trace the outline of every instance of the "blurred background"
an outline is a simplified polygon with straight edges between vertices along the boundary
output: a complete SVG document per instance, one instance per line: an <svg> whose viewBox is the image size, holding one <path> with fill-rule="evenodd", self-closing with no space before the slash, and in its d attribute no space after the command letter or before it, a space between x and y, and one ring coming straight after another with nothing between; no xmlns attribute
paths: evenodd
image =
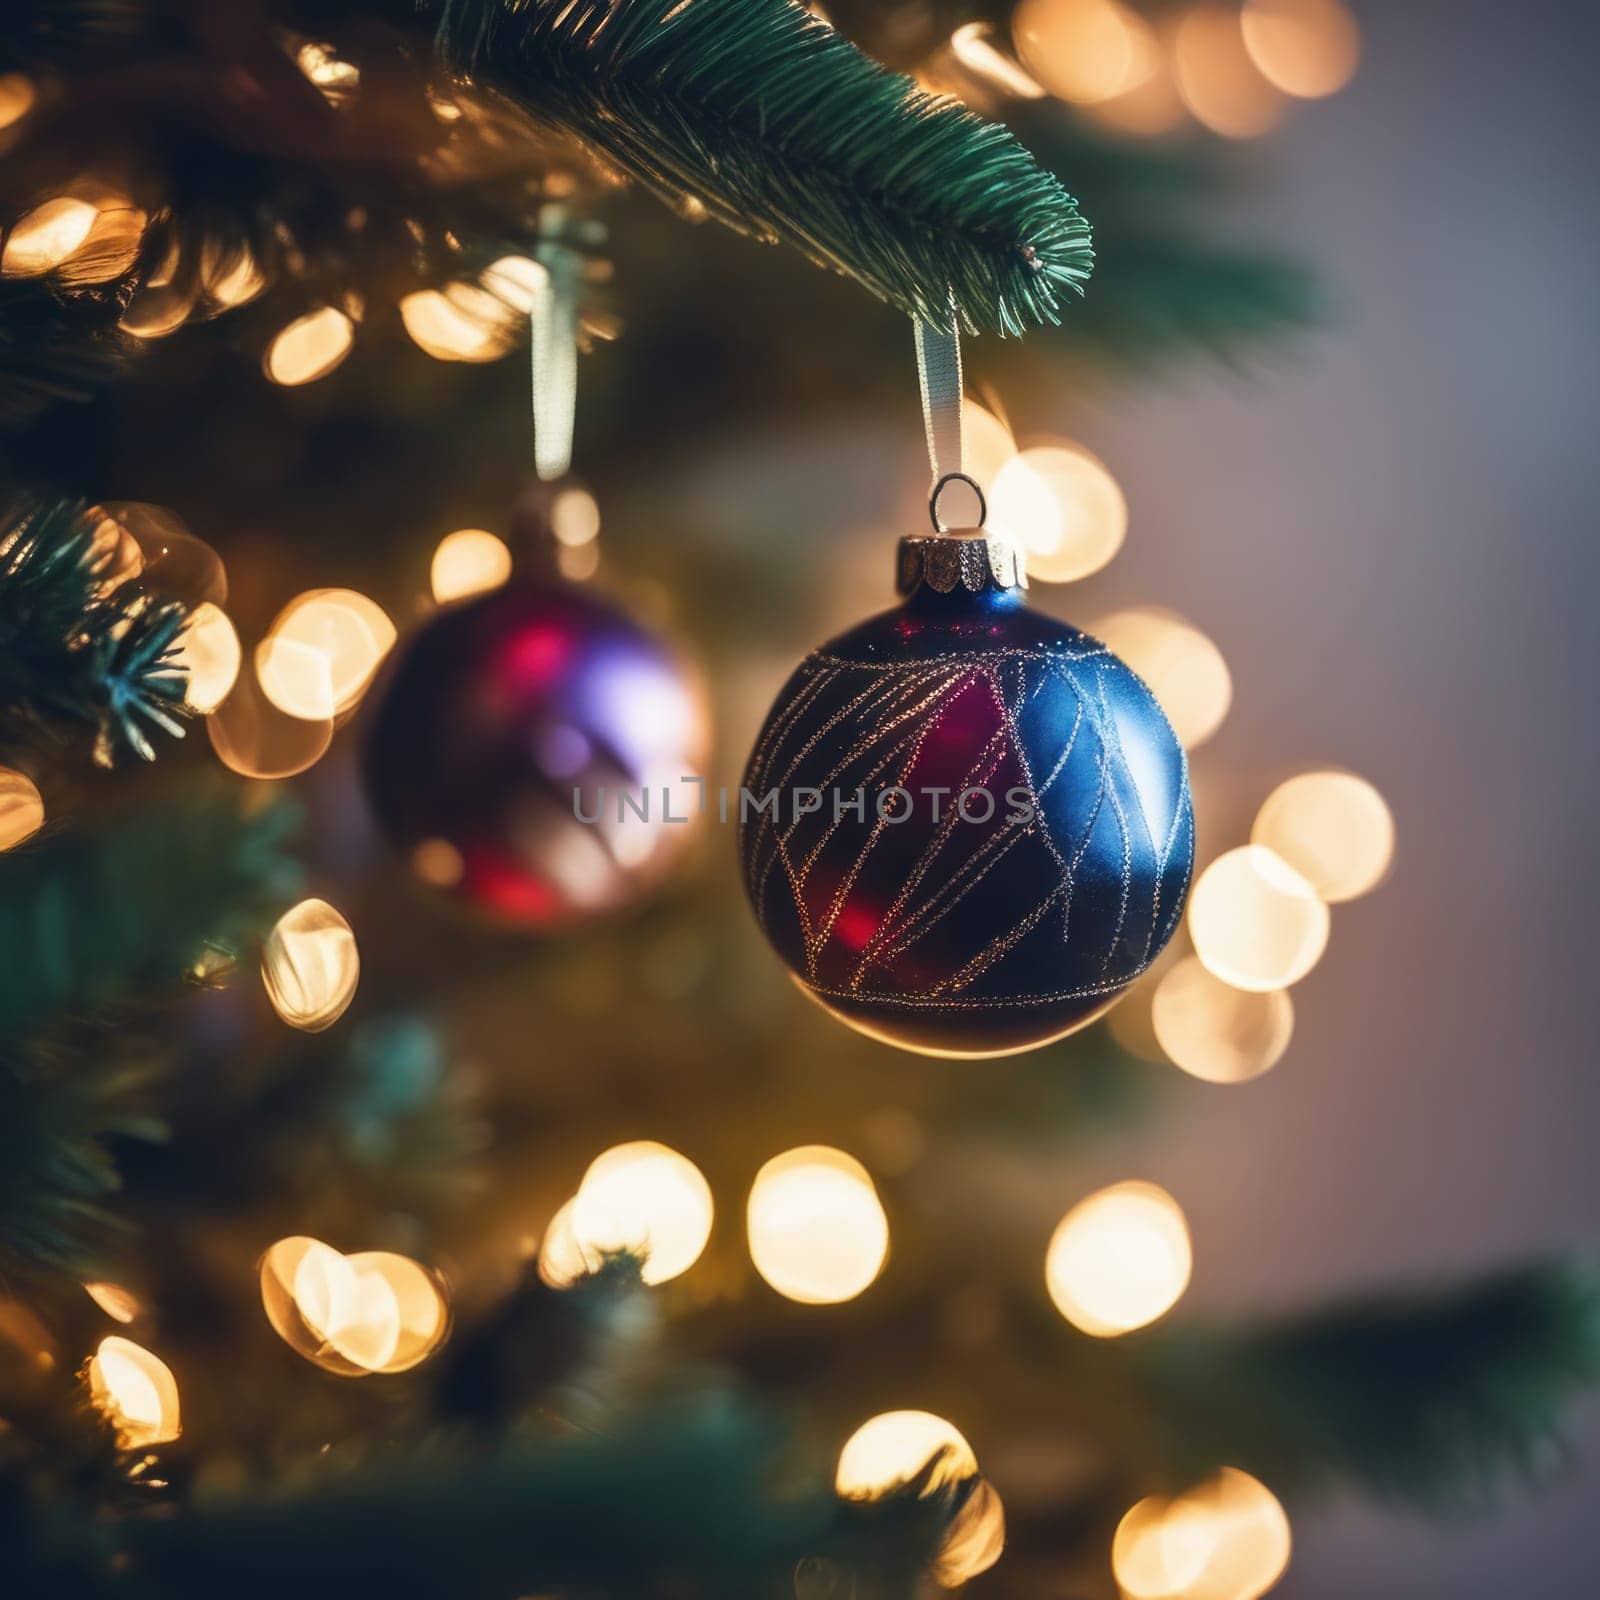
<svg viewBox="0 0 1600 1600"><path fill-rule="evenodd" d="M1093 1032L1032 1056L989 1062L926 1062L849 1034L798 996L747 921L731 830L709 826L625 911L528 940L446 900L451 864L395 854L376 826L359 767L388 679L288 789L302 806L307 890L339 907L360 945L360 990L331 1041L405 1016L437 1036L460 1144L408 1152L433 1183L313 1199L264 1186L197 1244L180 1213L209 1204L217 1141L296 1101L279 1019L248 971L184 1004L172 1117L197 1160L127 1157L130 1197L148 1196L171 1256L252 1262L275 1236L346 1232L437 1264L455 1286L458 1346L469 1350L602 1148L648 1137L685 1151L708 1177L719 1216L704 1262L670 1287L693 1356L804 1407L824 1443L876 1408L920 1403L957 1420L1007 1507L1020 1565L977 1578L974 1593L1109 1594L1105 1537L1150 1459L1097 1441L1095 1407L1074 1415L1069 1445L1037 1438L998 1279L1035 1290L1050 1228L1082 1196L1130 1177L1161 1184L1187 1217L1195 1264L1173 1325L1294 1317L1355 1294L1448 1283L1594 1240L1600 1187L1588 1140L1600 1109L1583 995L1595 866L1587 808L1596 769L1593 539L1592 85L1600 20L1558 0L1314 6L1305 62L1328 73L1315 98L1281 94L1237 42L1237 6L1141 11L1160 68L1108 95L1068 3L835 6L829 18L866 49L1008 121L1078 196L1097 233L1098 271L1058 334L966 341L970 445L1001 516L1038 549L1032 604L1085 628L1144 607L1179 613L1223 658L1231 695L1182 653L1170 685L1128 645L1129 660L1216 728L1191 744L1201 867L1241 844L1276 785L1312 768L1359 772L1393 813L1394 857L1380 886L1334 911L1327 953L1293 990L1293 1034L1280 1058L1250 1083L1209 1083L1177 1070L1149 1030L1151 997L1186 943ZM838 277L575 172L553 162L538 201L605 228L586 240L574 466L599 520L555 535L566 580L605 595L678 653L709 707L711 779L734 785L773 696L806 651L891 601L895 537L919 529L927 474L907 320ZM284 381L283 330L327 288L281 268L262 296L209 321L181 305L116 381L21 416L3 446L12 478L172 514L223 558L245 662L296 594L341 586L372 598L407 642L433 615L429 564L453 529L493 530L530 563L512 515L532 466L524 324L403 317L369 293L353 339L313 381ZM1295 1544L1282 1595L1568 1598L1592 1569L1599 1417L1577 1412L1575 1457L1534 1461L1541 1488L1433 1518L1346 1491L1288 1503ZM768 1156L811 1141L843 1147L872 1170L890 1215L891 1263L819 1347L752 1275L738 1218L750 1177ZM190 1348L185 1414L213 1418L232 1362L276 1357L246 1272L208 1344L163 1252L137 1245L121 1265ZM200 781L217 754L200 726L150 773L36 772L47 815L95 815ZM372 1424L331 1378L300 1432ZM265 1449L267 1398L239 1401L225 1458ZM336 42L304 72L332 98L347 90ZM1090 1538L1050 1531L1055 1506L1083 1493ZM1063 489L1039 454L1071 445L1091 460ZM306 8L293 20L313 42L350 7ZM227 1063L250 1062L236 1103L213 1079ZM968 10L994 60L954 40Z"/></svg>

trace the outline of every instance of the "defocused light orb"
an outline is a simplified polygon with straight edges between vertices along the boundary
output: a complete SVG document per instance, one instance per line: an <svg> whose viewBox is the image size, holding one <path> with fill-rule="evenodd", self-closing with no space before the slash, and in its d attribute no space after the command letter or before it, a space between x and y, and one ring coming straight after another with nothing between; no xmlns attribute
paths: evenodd
<svg viewBox="0 0 1600 1600"><path fill-rule="evenodd" d="M208 601L194 609L175 643L174 664L186 673L185 702L197 714L206 715L216 710L233 690L242 662L241 644L231 621L220 608Z"/></svg>
<svg viewBox="0 0 1600 1600"><path fill-rule="evenodd" d="M19 73L0 74L0 130L10 127L27 114L37 100L36 91L30 79Z"/></svg>
<svg viewBox="0 0 1600 1600"><path fill-rule="evenodd" d="M577 1236L573 1221L574 1196L563 1204L553 1216L540 1242L537 1269L541 1281L552 1288L567 1289L603 1266L603 1256L598 1252L588 1249Z"/></svg>
<svg viewBox="0 0 1600 1600"><path fill-rule="evenodd" d="M997 475L990 498L991 525L1016 537L1026 548L1028 576L1047 582L1075 582L1103 568L1116 554L1126 535L1128 516L1126 502L1112 475L1093 455L1075 446L1044 446L1025 449L1004 466Z"/></svg>
<svg viewBox="0 0 1600 1600"><path fill-rule="evenodd" d="M512 255L497 259L480 274L480 282L509 307L524 315L531 313L537 298L549 285L549 271L543 264L528 257Z"/></svg>
<svg viewBox="0 0 1600 1600"><path fill-rule="evenodd" d="M987 1480L980 1480L972 1489L963 1505L947 1527L932 1566L932 1574L936 1582L944 1589L958 1588L992 1567L1003 1553L1006 1529L1003 1503L998 1493Z"/></svg>
<svg viewBox="0 0 1600 1600"><path fill-rule="evenodd" d="M1229 850L1205 869L1192 888L1188 914L1190 934L1197 956L1215 976L1233 987L1255 991L1284 989L1303 978L1319 960L1326 946L1330 927L1329 911L1308 881L1271 850L1254 844Z"/></svg>
<svg viewBox="0 0 1600 1600"><path fill-rule="evenodd" d="M1128 664L1153 692L1184 748L1193 752L1214 734L1226 717L1232 698L1231 676L1219 649L1205 634L1172 612L1148 606L1116 612L1090 625L1087 631Z"/></svg>
<svg viewBox="0 0 1600 1600"><path fill-rule="evenodd" d="M551 533L560 544L567 547L579 547L590 543L598 537L601 526L599 506L591 492L580 486L569 486L558 492L552 500L550 511Z"/></svg>
<svg viewBox="0 0 1600 1600"><path fill-rule="evenodd" d="M758 1173L749 1196L747 1218L749 1249L758 1272L776 1291L805 1304L831 1304L851 1299L872 1284L887 1257L889 1238L887 1219L867 1170L846 1153L823 1145L793 1149L767 1162Z"/></svg>
<svg viewBox="0 0 1600 1600"><path fill-rule="evenodd" d="M236 308L255 298L266 286L265 279L247 246L241 243L229 249L208 240L202 248L200 282L204 293L218 306L225 309Z"/></svg>
<svg viewBox="0 0 1600 1600"><path fill-rule="evenodd" d="M334 726L332 716L313 721L283 712L266 697L253 671L241 672L229 696L206 720L207 734L219 759L231 770L245 777L265 780L282 779L303 772L321 758L331 744Z"/></svg>
<svg viewBox="0 0 1600 1600"><path fill-rule="evenodd" d="M1142 18L1114 0L1022 0L1012 17L1012 33L1021 62L1038 82L1060 99L1081 103L1100 102L1137 86L1154 68L1159 54L1154 34Z"/></svg>
<svg viewBox="0 0 1600 1600"><path fill-rule="evenodd" d="M42 795L31 778L16 769L0 767L0 851L10 850L33 836L43 824L45 817Z"/></svg>
<svg viewBox="0 0 1600 1600"><path fill-rule="evenodd" d="M1288 1520L1276 1498L1259 1481L1236 1469L1224 1468L1209 1480L1177 1498L1151 1497L1136 1504L1119 1523L1112 1545L1112 1569L1125 1600L1258 1600L1275 1585L1289 1564L1292 1540Z"/></svg>
<svg viewBox="0 0 1600 1600"><path fill-rule="evenodd" d="M190 533L182 519L167 507L142 502L112 501L97 508L113 527L96 536L123 540L119 563L132 566L129 575L142 575L145 584L165 598L174 599L192 607L208 601L220 606L227 602L228 586L226 571L219 555L209 544ZM126 547L131 543L133 553L130 557Z"/></svg>
<svg viewBox="0 0 1600 1600"><path fill-rule="evenodd" d="M261 962L262 981L273 1007L284 1021L301 1031L316 1032L326 1029L342 1015L354 997L359 979L359 955L351 926L335 908L319 898L306 898L282 915L264 941Z"/></svg>
<svg viewBox="0 0 1600 1600"><path fill-rule="evenodd" d="M979 1465L969 1443L951 1422L923 1410L897 1410L876 1415L860 1426L843 1445L836 1470L835 1488L840 1497L871 1500L888 1494L917 1476L936 1456L942 1457L929 1485L930 1490L977 1474Z"/></svg>
<svg viewBox="0 0 1600 1600"><path fill-rule="evenodd" d="M336 710L330 661L326 653L314 646L269 634L255 649L255 667L258 680L267 699L285 714L309 721L318 722L331 719Z"/></svg>
<svg viewBox="0 0 1600 1600"><path fill-rule="evenodd" d="M447 840L436 837L422 840L411 852L410 861L413 872L422 881L438 888L452 888L460 883L465 871L465 862L459 850Z"/></svg>
<svg viewBox="0 0 1600 1600"><path fill-rule="evenodd" d="M280 385L293 386L315 381L331 372L343 362L352 347L354 335L353 323L345 313L331 306L324 306L293 321L277 334L269 348L264 363L266 375Z"/></svg>
<svg viewBox="0 0 1600 1600"><path fill-rule="evenodd" d="M86 1375L92 1402L115 1430L119 1446L125 1450L142 1449L176 1439L181 1433L179 1398L175 1378L167 1365L146 1348L118 1335L103 1339L89 1362Z"/></svg>
<svg viewBox="0 0 1600 1600"><path fill-rule="evenodd" d="M579 546L560 546L556 552L557 570L563 578L573 582L583 582L593 577L598 569L601 560L598 540Z"/></svg>
<svg viewBox="0 0 1600 1600"><path fill-rule="evenodd" d="M91 199L96 215L87 237L57 266L64 284L70 287L111 282L128 274L138 262L149 216L125 196L109 190L99 190Z"/></svg>
<svg viewBox="0 0 1600 1600"><path fill-rule="evenodd" d="M1159 983L1151 1003L1151 1021L1157 1039L1171 1062L1197 1078L1214 1083L1240 1083L1263 1074L1281 1059L1292 1037L1294 1018L1292 1001L1286 991L1244 991L1225 983L1210 972L1198 958L1190 956L1173 967Z"/></svg>
<svg viewBox="0 0 1600 1600"><path fill-rule="evenodd" d="M140 1314L142 1309L137 1297L125 1288L111 1282L88 1282L83 1285L86 1293L103 1312L115 1321L124 1324L132 1323Z"/></svg>
<svg viewBox="0 0 1600 1600"><path fill-rule="evenodd" d="M1163 54L1157 61L1154 69L1142 82L1125 92L1084 108L1094 120L1120 132L1149 137L1167 133L1179 127L1185 120L1185 109L1169 63Z"/></svg>
<svg viewBox="0 0 1600 1600"><path fill-rule="evenodd" d="M298 65L309 81L324 90L353 91L359 86L360 76L358 66L339 57L333 45L319 41L308 41L299 48L296 58Z"/></svg>
<svg viewBox="0 0 1600 1600"><path fill-rule="evenodd" d="M487 362L503 357L515 342L515 318L504 299L473 284L451 283L442 290L421 290L402 297L399 307L402 321L413 341L423 350L440 361Z"/></svg>
<svg viewBox="0 0 1600 1600"><path fill-rule="evenodd" d="M1316 771L1293 777L1274 790L1258 812L1251 834L1252 842L1272 850L1308 881L1322 901L1336 903L1359 897L1374 888L1386 874L1393 859L1395 836L1392 814L1376 787L1356 775L1337 771Z"/></svg>
<svg viewBox="0 0 1600 1600"><path fill-rule="evenodd" d="M963 470L976 481L987 496L991 495L995 480L1001 470L1017 453L1015 439L1006 423L977 401L964 397L962 401L962 454Z"/></svg>
<svg viewBox="0 0 1600 1600"><path fill-rule="evenodd" d="M963 24L955 29L950 40L950 49L956 60L972 74L998 93L1018 98L1037 99L1045 94L1044 88L1028 73L992 42L992 30L987 23L976 21Z"/></svg>
<svg viewBox="0 0 1600 1600"><path fill-rule="evenodd" d="M1191 1239L1180 1207L1168 1193L1154 1184L1132 1181L1113 1185L1087 1197L1069 1211L1056 1228L1046 1251L1045 1271L1047 1290L1060 1313L1083 1332L1099 1337L1113 1337L1154 1322L1174 1305L1188 1284L1192 1265Z"/></svg>
<svg viewBox="0 0 1600 1600"><path fill-rule="evenodd" d="M1340 0L1246 0L1241 16L1242 35L1251 59L1262 75L1283 92L1301 98L1321 98L1337 92L1352 78L1360 58L1360 31L1354 15Z"/></svg>
<svg viewBox="0 0 1600 1600"><path fill-rule="evenodd" d="M136 293L118 324L123 331L146 340L165 337L179 329L188 318L194 302L190 294L172 285L145 286Z"/></svg>
<svg viewBox="0 0 1600 1600"><path fill-rule="evenodd" d="M410 1258L382 1250L345 1255L318 1240L302 1235L278 1240L262 1257L259 1274L263 1304L273 1328L296 1352L328 1371L348 1376L403 1372L417 1365L440 1346L449 1332L449 1308L440 1279Z"/></svg>
<svg viewBox="0 0 1600 1600"><path fill-rule="evenodd" d="M513 564L511 552L504 542L491 532L477 529L460 529L446 536L435 550L430 569L430 587L435 600L442 604L502 586L510 576Z"/></svg>
<svg viewBox="0 0 1600 1600"><path fill-rule="evenodd" d="M45 202L24 214L13 226L0 253L0 277L32 277L47 273L68 259L87 240L99 214L96 206L81 198L63 196Z"/></svg>
<svg viewBox="0 0 1600 1600"><path fill-rule="evenodd" d="M257 668L265 692L281 709L301 717L343 716L358 703L397 637L395 626L381 607L357 591L336 588L307 591L289 602L275 619L257 652ZM325 671L311 658L321 658ZM324 706L324 676L328 704Z"/></svg>
<svg viewBox="0 0 1600 1600"><path fill-rule="evenodd" d="M713 1215L711 1189L697 1167L679 1153L655 1141L634 1141L607 1150L589 1166L571 1206L572 1233L586 1256L629 1251L643 1256L640 1278L647 1284L659 1284L683 1274L699 1257L709 1240Z"/></svg>
<svg viewBox="0 0 1600 1600"><path fill-rule="evenodd" d="M1281 118L1284 104L1281 94L1258 70L1246 49L1237 7L1207 2L1191 9L1179 22L1174 39L1174 69L1179 91L1192 116L1212 131L1229 138L1250 138L1265 132Z"/></svg>

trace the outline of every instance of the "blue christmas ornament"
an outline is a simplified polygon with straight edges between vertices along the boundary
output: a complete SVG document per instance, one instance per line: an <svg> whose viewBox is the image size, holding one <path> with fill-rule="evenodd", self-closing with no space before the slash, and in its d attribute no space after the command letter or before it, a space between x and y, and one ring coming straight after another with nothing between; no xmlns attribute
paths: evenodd
<svg viewBox="0 0 1600 1600"><path fill-rule="evenodd" d="M803 661L776 700L750 759L741 796L741 859L747 892L764 931L801 986L837 1017L874 1038L932 1055L986 1057L1037 1048L1093 1021L1155 959L1179 923L1191 875L1195 835L1185 753L1151 692L1127 665L1092 637L1026 607L1021 559L1004 540L977 532L902 539L898 575L904 602L825 645Z"/></svg>

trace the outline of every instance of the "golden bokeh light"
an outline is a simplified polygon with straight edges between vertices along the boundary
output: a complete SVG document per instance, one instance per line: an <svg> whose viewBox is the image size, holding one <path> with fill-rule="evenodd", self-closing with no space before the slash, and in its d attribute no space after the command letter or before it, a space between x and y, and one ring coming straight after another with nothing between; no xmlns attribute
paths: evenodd
<svg viewBox="0 0 1600 1600"><path fill-rule="evenodd" d="M47 201L25 213L11 229L0 252L0 277L30 277L44 275L62 264L87 241L99 215L99 209L84 198L61 196Z"/></svg>
<svg viewBox="0 0 1600 1600"><path fill-rule="evenodd" d="M1048 582L1075 582L1103 568L1118 552L1127 532L1128 516L1125 498L1112 475L1096 457L1077 446L1053 445L1025 449L1002 467L994 482L990 498L990 526L1009 533L1025 547L1029 577Z"/></svg>
<svg viewBox="0 0 1600 1600"><path fill-rule="evenodd" d="M600 534L601 522L599 506L591 492L582 486L573 485L562 489L553 498L550 509L550 525L553 536L562 545L569 548L578 548L592 543Z"/></svg>
<svg viewBox="0 0 1600 1600"><path fill-rule="evenodd" d="M146 586L163 596L193 607L208 601L220 606L227 601L228 585L225 567L214 548L188 531L181 518L167 507L143 502L106 502L97 509L104 519L95 533L97 542L114 551L119 575L142 576Z"/></svg>
<svg viewBox="0 0 1600 1600"><path fill-rule="evenodd" d="M141 1313L142 1308L138 1298L128 1290L114 1283L97 1281L84 1283L83 1287L90 1299L111 1319L122 1324L132 1323Z"/></svg>
<svg viewBox="0 0 1600 1600"><path fill-rule="evenodd" d="M578 1238L573 1223L574 1196L565 1202L552 1217L540 1241L537 1268L541 1281L552 1288L567 1289L603 1266L603 1255L586 1248Z"/></svg>
<svg viewBox="0 0 1600 1600"><path fill-rule="evenodd" d="M12 768L0 767L0 851L11 850L33 836L44 824L45 814L42 796L34 781L25 774Z"/></svg>
<svg viewBox="0 0 1600 1600"><path fill-rule="evenodd" d="M131 1340L115 1335L104 1338L87 1365L86 1377L93 1404L115 1431L118 1443L123 1450L138 1450L174 1440L182 1433L177 1385L171 1370L156 1355Z"/></svg>
<svg viewBox="0 0 1600 1600"><path fill-rule="evenodd" d="M1209 637L1175 613L1154 606L1117 611L1091 624L1087 630L1130 666L1150 689L1165 712L1180 742L1191 752L1199 747L1219 729L1233 700L1231 676L1221 652Z"/></svg>
<svg viewBox="0 0 1600 1600"><path fill-rule="evenodd" d="M1213 974L1231 987L1252 991L1283 990L1304 977L1320 959L1331 929L1328 909L1307 880L1273 851L1254 843L1228 851L1210 864L1193 885L1188 914L1189 933L1197 956Z"/></svg>
<svg viewBox="0 0 1600 1600"><path fill-rule="evenodd" d="M641 1277L646 1284L659 1284L681 1275L700 1257L710 1237L714 1210L710 1187L694 1163L663 1144L646 1140L622 1144L603 1153L588 1167L570 1208L571 1233L585 1259L626 1251L642 1256Z"/></svg>
<svg viewBox="0 0 1600 1600"><path fill-rule="evenodd" d="M1012 33L1022 65L1051 95L1084 105L1106 100L1135 88L1156 68L1160 52L1154 33L1140 16L1115 0L1022 0L1012 17Z"/></svg>
<svg viewBox="0 0 1600 1600"><path fill-rule="evenodd" d="M844 1152L827 1146L805 1146L784 1153L767 1162L757 1174L747 1205L747 1229L750 1254L759 1273L778 1293L804 1304L833 1304L853 1298L873 1283L887 1258L889 1239L888 1221L869 1174L859 1162Z"/></svg>
<svg viewBox="0 0 1600 1600"><path fill-rule="evenodd" d="M220 308L229 309L241 306L259 295L266 286L266 280L248 247L241 243L229 249L209 240L202 246L200 272L201 287L209 299Z"/></svg>
<svg viewBox="0 0 1600 1600"><path fill-rule="evenodd" d="M37 92L32 82L26 75L19 73L0 73L0 130L7 129L26 116L36 102Z"/></svg>
<svg viewBox="0 0 1600 1600"><path fill-rule="evenodd" d="M458 848L446 839L435 837L421 840L411 852L410 862L413 872L423 882L442 889L452 888L460 883L465 871L465 862Z"/></svg>
<svg viewBox="0 0 1600 1600"><path fill-rule="evenodd" d="M301 45L296 54L297 64L308 80L324 91L354 91L360 84L360 73L356 65L339 57L333 45L319 41L307 41Z"/></svg>
<svg viewBox="0 0 1600 1600"><path fill-rule="evenodd" d="M485 362L501 358L517 343L515 314L501 296L477 285L457 282L446 285L443 290L421 290L402 297L399 307L403 324L414 342L426 353L442 361Z"/></svg>
<svg viewBox="0 0 1600 1600"><path fill-rule="evenodd" d="M1282 1059L1292 1037L1294 1022L1293 1002L1286 990L1244 991L1221 981L1197 958L1190 955L1164 975L1151 1000L1151 1022L1158 1042L1169 1059L1187 1073L1211 1083L1241 1083L1261 1075Z"/></svg>
<svg viewBox="0 0 1600 1600"><path fill-rule="evenodd" d="M1016 456L1017 448L1011 430L1003 420L977 401L964 396L961 409L963 470L978 483L986 496L991 495L994 482L1003 467Z"/></svg>
<svg viewBox="0 0 1600 1600"><path fill-rule="evenodd" d="M206 720L207 733L216 755L229 769L250 779L275 780L293 776L310 768L330 747L334 729L333 717L311 720L291 715L275 706L264 694L253 670L241 672L230 695Z"/></svg>
<svg viewBox="0 0 1600 1600"><path fill-rule="evenodd" d="M1329 770L1304 773L1288 780L1271 793L1256 816L1251 841L1273 851L1306 879L1323 902L1336 903L1359 897L1376 887L1388 872L1394 855L1395 831L1392 814L1375 786L1354 774Z"/></svg>
<svg viewBox="0 0 1600 1600"><path fill-rule="evenodd" d="M599 569L600 553L598 540L578 546L560 546L556 552L557 570L563 578L573 582L583 582L593 577Z"/></svg>
<svg viewBox="0 0 1600 1600"><path fill-rule="evenodd" d="M215 711L232 691L242 665L242 648L232 622L221 608L207 600L195 608L175 642L174 664L186 673L185 704L198 714L207 715Z"/></svg>
<svg viewBox="0 0 1600 1600"><path fill-rule="evenodd" d="M1178 91L1191 114L1209 130L1229 138L1244 139L1264 133L1280 119L1285 105L1280 91L1263 76L1247 52L1238 8L1208 0L1185 13L1174 34L1173 61Z"/></svg>
<svg viewBox="0 0 1600 1600"><path fill-rule="evenodd" d="M194 303L190 295L172 285L146 286L135 295L119 322L119 327L125 332L147 340L165 337L178 330L188 318Z"/></svg>
<svg viewBox="0 0 1600 1600"><path fill-rule="evenodd" d="M124 276L137 264L149 219L147 213L124 196L113 191L95 188L80 195L94 206L96 215L86 238L59 263L58 270L64 283L72 287L111 282Z"/></svg>
<svg viewBox="0 0 1600 1600"><path fill-rule="evenodd" d="M324 306L292 321L274 337L264 360L264 370L269 379L283 386L296 386L320 379L338 367L348 355L354 340L354 327L349 316L335 307Z"/></svg>
<svg viewBox="0 0 1600 1600"><path fill-rule="evenodd" d="M301 718L343 717L357 705L397 637L395 626L379 605L357 591L337 588L308 591L296 597L278 614L256 653L257 671L264 691L278 708Z"/></svg>
<svg viewBox="0 0 1600 1600"><path fill-rule="evenodd" d="M539 296L550 284L549 270L541 263L529 257L511 255L497 259L480 274L479 282L513 310L524 315L531 313Z"/></svg>
<svg viewBox="0 0 1600 1600"><path fill-rule="evenodd" d="M1276 1497L1259 1481L1238 1469L1226 1468L1177 1498L1151 1497L1137 1503L1121 1520L1112 1542L1112 1568L1124 1600L1258 1600L1274 1587L1288 1567L1293 1543L1288 1519Z"/></svg>
<svg viewBox="0 0 1600 1600"><path fill-rule="evenodd" d="M1184 123L1186 114L1167 53L1162 51L1150 74L1141 82L1127 91L1084 108L1094 120L1119 132L1145 137L1151 137L1170 132Z"/></svg>
<svg viewBox="0 0 1600 1600"><path fill-rule="evenodd" d="M430 571L430 587L435 601L442 604L501 587L510 576L513 564L511 553L506 544L492 532L468 528L450 533L441 540L433 555Z"/></svg>
<svg viewBox="0 0 1600 1600"><path fill-rule="evenodd" d="M950 51L966 70L1000 94L1018 98L1037 99L1046 94L1043 86L992 41L992 31L987 23L976 21L959 25L950 38Z"/></svg>
<svg viewBox="0 0 1600 1600"><path fill-rule="evenodd" d="M1360 29L1354 16L1341 0L1246 0L1241 14L1241 31L1249 56L1262 75L1282 92L1298 98L1314 99L1332 95L1344 87L1355 73L1360 57Z"/></svg>
<svg viewBox="0 0 1600 1600"><path fill-rule="evenodd" d="M448 1301L439 1277L411 1258L377 1250L346 1255L313 1237L293 1236L275 1242L262 1257L259 1273L263 1304L273 1328L295 1351L325 1370L345 1376L400 1373L418 1365L443 1343L451 1325Z"/></svg>
<svg viewBox="0 0 1600 1600"><path fill-rule="evenodd" d="M955 1590L991 1568L1003 1554L1006 1532L1004 1508L999 1494L987 1480L980 1479L947 1527L932 1566L932 1576L942 1588Z"/></svg>
<svg viewBox="0 0 1600 1600"><path fill-rule="evenodd" d="M277 1014L289 1025L305 1032L320 1032L338 1020L353 999L359 980L359 955L353 932L344 917L325 901L312 897L298 903L279 918L262 945L261 970L264 987Z"/></svg>
<svg viewBox="0 0 1600 1600"><path fill-rule="evenodd" d="M1046 1250L1045 1277L1050 1298L1064 1317L1083 1332L1099 1337L1115 1337L1153 1322L1174 1306L1189 1282L1193 1253L1187 1226L1177 1202L1164 1189L1146 1182L1128 1181L1102 1189L1075 1205L1058 1224Z"/></svg>
<svg viewBox="0 0 1600 1600"><path fill-rule="evenodd" d="M842 1448L835 1474L835 1492L846 1498L871 1500L890 1493L917 1476L936 1456L940 1459L927 1487L931 1489L962 1480L979 1472L976 1456L962 1433L950 1422L927 1411L906 1409L883 1413L870 1418L853 1433Z"/></svg>
<svg viewBox="0 0 1600 1600"><path fill-rule="evenodd" d="M283 713L302 720L318 722L333 719L336 708L330 659L324 651L293 638L283 638L270 634L257 645L254 658L257 679L266 698Z"/></svg>

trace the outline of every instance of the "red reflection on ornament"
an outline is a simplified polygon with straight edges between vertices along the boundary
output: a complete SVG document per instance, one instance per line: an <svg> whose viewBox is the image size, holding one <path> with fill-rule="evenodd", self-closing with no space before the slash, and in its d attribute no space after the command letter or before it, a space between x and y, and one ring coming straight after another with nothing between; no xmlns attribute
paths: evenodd
<svg viewBox="0 0 1600 1600"><path fill-rule="evenodd" d="M537 691L550 685L565 668L572 654L573 639L570 633L558 625L540 624L525 629L507 643L498 666L508 674L517 688L524 691Z"/></svg>
<svg viewBox="0 0 1600 1600"><path fill-rule="evenodd" d="M482 852L470 852L464 857L461 886L469 896L490 910L529 926L537 926L557 920L564 910L563 904L551 886L545 881L528 876L525 868L495 855Z"/></svg>
<svg viewBox="0 0 1600 1600"><path fill-rule="evenodd" d="M838 916L834 929L835 936L853 951L866 949L881 924L883 915L882 908L859 901L847 901Z"/></svg>

